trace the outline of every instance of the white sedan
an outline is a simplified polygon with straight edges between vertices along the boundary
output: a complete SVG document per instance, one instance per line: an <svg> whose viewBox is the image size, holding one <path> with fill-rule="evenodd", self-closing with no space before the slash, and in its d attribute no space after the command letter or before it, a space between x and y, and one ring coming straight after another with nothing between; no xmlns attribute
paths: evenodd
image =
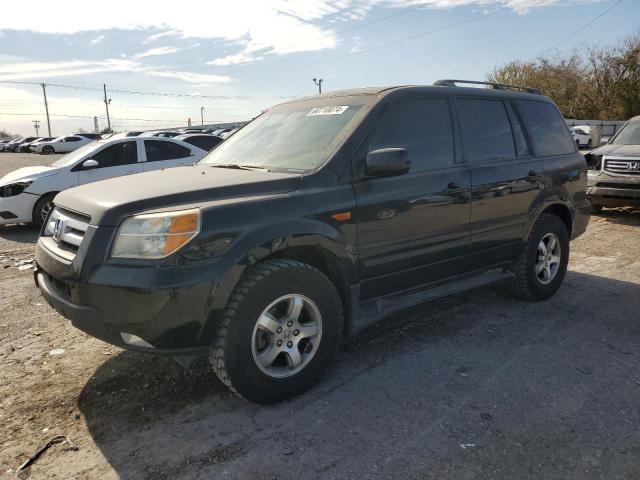
<svg viewBox="0 0 640 480"><path fill-rule="evenodd" d="M93 140L79 135L77 136L73 136L59 137L50 141L36 142L31 145L31 151L42 154L65 153L72 152L85 145L93 141Z"/></svg>
<svg viewBox="0 0 640 480"><path fill-rule="evenodd" d="M200 160L207 152L202 149L184 142L171 139L150 137L144 138L135 137L112 140L94 141L59 159L49 167L25 167L10 173L0 179L0 225L20 223L32 223L39 227L43 223L52 207L55 195L60 191L80 185L114 177L190 164Z"/></svg>

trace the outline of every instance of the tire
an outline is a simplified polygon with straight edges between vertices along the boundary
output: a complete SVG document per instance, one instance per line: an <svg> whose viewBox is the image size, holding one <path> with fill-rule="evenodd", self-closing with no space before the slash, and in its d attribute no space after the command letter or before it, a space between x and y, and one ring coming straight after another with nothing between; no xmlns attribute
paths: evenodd
<svg viewBox="0 0 640 480"><path fill-rule="evenodd" d="M588 149L589 148L592 148L592 139L589 139L586 145Z"/></svg>
<svg viewBox="0 0 640 480"><path fill-rule="evenodd" d="M564 280L566 273L570 250L569 245L569 233L563 221L555 215L549 214L542 214L537 221L531 231L520 256L513 267L514 278L511 283L512 291L517 297L533 301L545 300L555 294ZM555 263L541 253L540 245L543 241L548 248L552 237L554 237L559 249L558 259ZM555 257L556 250L548 249L551 257ZM542 262L543 266L542 272L537 271ZM545 278L549 272L549 277Z"/></svg>
<svg viewBox="0 0 640 480"><path fill-rule="evenodd" d="M53 200L57 193L53 192L44 195L37 201L34 207L32 218L33 225L38 228L41 228L43 224L45 219L53 205Z"/></svg>
<svg viewBox="0 0 640 480"><path fill-rule="evenodd" d="M323 273L304 263L286 259L275 259L258 263L249 269L234 290L223 313L216 340L210 356L210 362L219 379L235 393L250 401L261 404L272 404L295 396L308 390L320 379L334 359L340 343L343 325L342 302L334 285ZM298 319L300 323L287 323L297 315L289 315L295 311L293 298L305 302ZM278 323L268 325L272 330L267 330L258 325L266 316ZM304 329L311 333L314 323L304 323L310 318L315 321L316 337L305 338ZM295 355L301 362L297 367L292 364ZM273 362L263 361L265 357L274 358ZM265 315L266 310L273 305L272 309ZM268 355L277 351L277 355ZM283 346L277 347L279 341Z"/></svg>
<svg viewBox="0 0 640 480"><path fill-rule="evenodd" d="M603 205L596 204L592 204L591 206L594 213L601 213L603 209Z"/></svg>
<svg viewBox="0 0 640 480"><path fill-rule="evenodd" d="M42 148L42 153L47 155L56 153L54 147L47 145Z"/></svg>

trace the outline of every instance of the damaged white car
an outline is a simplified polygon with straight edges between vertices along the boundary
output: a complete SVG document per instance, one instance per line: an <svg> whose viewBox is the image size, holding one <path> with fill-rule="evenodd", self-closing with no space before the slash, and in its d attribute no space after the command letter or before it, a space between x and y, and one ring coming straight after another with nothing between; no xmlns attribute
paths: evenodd
<svg viewBox="0 0 640 480"><path fill-rule="evenodd" d="M59 159L49 167L43 166L22 168L8 174L0 179L0 225L23 223L32 223L40 228L51 209L55 195L61 191L75 186L120 176L190 164L200 160L207 152L202 149L184 142L171 139L147 138L127 138L92 142Z"/></svg>

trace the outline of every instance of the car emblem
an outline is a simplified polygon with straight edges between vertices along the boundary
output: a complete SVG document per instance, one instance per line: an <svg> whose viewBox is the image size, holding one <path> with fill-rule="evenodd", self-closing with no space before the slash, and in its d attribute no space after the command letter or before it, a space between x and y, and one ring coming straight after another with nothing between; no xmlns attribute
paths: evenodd
<svg viewBox="0 0 640 480"><path fill-rule="evenodd" d="M628 165L628 170L634 172L640 172L640 162L629 162Z"/></svg>
<svg viewBox="0 0 640 480"><path fill-rule="evenodd" d="M53 238L56 242L60 242L62 233L63 233L64 229L64 224L61 218L57 218L54 225L53 232Z"/></svg>

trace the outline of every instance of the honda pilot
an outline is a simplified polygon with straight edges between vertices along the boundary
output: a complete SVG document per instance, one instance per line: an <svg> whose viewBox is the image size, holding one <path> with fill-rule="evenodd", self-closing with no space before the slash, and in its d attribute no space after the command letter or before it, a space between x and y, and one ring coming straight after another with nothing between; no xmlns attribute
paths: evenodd
<svg viewBox="0 0 640 480"><path fill-rule="evenodd" d="M587 166L554 102L532 89L494 84L463 88L462 81L446 80L431 86L407 86L340 91L292 101L270 108L194 165L115 178L58 193L37 243L35 281L45 299L80 330L124 349L172 356L185 364L198 355L207 355L219 379L240 396L257 403L273 403L301 393L318 381L338 351L340 341L401 309L498 281L508 281L516 295L536 302L554 295L565 278L571 240L586 231L591 206L586 198Z"/></svg>

